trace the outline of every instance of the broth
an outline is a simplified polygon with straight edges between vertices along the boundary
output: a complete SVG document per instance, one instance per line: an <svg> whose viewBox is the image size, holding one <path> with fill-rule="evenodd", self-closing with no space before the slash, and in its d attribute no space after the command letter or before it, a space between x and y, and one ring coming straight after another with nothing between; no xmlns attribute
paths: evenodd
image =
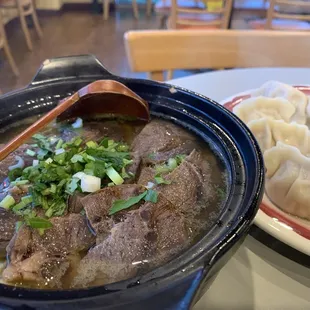
<svg viewBox="0 0 310 310"><path fill-rule="evenodd" d="M140 275L167 262L193 244L215 221L226 198L227 180L224 164L205 142L195 135L168 121L155 118L147 125L136 122L109 120L85 120L82 128L73 128L70 123L53 124L0 163L0 175L2 183L0 220L2 224L2 251L8 258L2 273L2 283L44 289L68 289L103 285ZM0 142L4 143L23 129L23 124L16 124L5 130L5 138ZM8 173L16 161L15 155L23 157L24 167L15 168ZM4 245L8 245L6 254Z"/></svg>

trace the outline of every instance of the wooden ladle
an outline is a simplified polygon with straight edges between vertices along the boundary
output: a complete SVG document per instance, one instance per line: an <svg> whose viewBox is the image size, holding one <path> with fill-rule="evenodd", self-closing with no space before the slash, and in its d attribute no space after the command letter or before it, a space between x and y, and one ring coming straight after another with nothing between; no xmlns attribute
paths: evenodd
<svg viewBox="0 0 310 310"><path fill-rule="evenodd" d="M142 120L149 121L150 116L148 103L135 93L121 83L113 80L98 80L84 87L69 97L63 100L54 108L25 130L6 144L0 151L0 161L7 157L11 153L33 136L36 133L50 123L55 119L62 120L78 117L83 117L93 115L111 114L112 115L120 115L132 118L137 118Z"/></svg>

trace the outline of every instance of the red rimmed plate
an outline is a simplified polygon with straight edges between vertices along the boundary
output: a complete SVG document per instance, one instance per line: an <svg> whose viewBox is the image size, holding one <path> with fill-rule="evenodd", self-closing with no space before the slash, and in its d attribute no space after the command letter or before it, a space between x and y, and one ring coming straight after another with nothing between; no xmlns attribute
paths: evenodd
<svg viewBox="0 0 310 310"><path fill-rule="evenodd" d="M263 201L260 207L260 210L255 218L254 223L259 227L274 237L294 248L310 256L310 222L291 215L281 210L270 201L266 195L264 195ZM249 89L249 91L237 94L220 102L223 105L228 109L232 111L233 107L239 104L244 100L250 97L250 93L254 91ZM310 97L310 86L293 86L295 87Z"/></svg>

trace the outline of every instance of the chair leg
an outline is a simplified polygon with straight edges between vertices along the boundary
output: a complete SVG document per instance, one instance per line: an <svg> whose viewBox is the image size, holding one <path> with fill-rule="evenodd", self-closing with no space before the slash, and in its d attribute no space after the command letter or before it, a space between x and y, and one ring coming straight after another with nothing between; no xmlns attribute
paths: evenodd
<svg viewBox="0 0 310 310"><path fill-rule="evenodd" d="M148 17L151 16L152 10L152 0L147 0L147 5L146 12Z"/></svg>
<svg viewBox="0 0 310 310"><path fill-rule="evenodd" d="M110 0L103 0L103 18L104 20L108 20L109 18L109 8Z"/></svg>
<svg viewBox="0 0 310 310"><path fill-rule="evenodd" d="M17 67L8 44L6 40L4 42L3 48L9 63L13 72L15 76L19 76L19 71Z"/></svg>
<svg viewBox="0 0 310 310"><path fill-rule="evenodd" d="M20 20L23 32L24 32L25 37L27 45L29 50L32 51L33 49L32 43L28 27L26 21L25 17L21 11L20 13Z"/></svg>
<svg viewBox="0 0 310 310"><path fill-rule="evenodd" d="M138 5L136 0L132 0L132 4L134 16L137 20L139 18L139 14Z"/></svg>
<svg viewBox="0 0 310 310"><path fill-rule="evenodd" d="M173 77L173 70L167 70L166 80L171 80Z"/></svg>
<svg viewBox="0 0 310 310"><path fill-rule="evenodd" d="M42 38L43 35L42 30L39 23L36 11L33 5L32 12L32 17L35 27L37 33L40 38Z"/></svg>

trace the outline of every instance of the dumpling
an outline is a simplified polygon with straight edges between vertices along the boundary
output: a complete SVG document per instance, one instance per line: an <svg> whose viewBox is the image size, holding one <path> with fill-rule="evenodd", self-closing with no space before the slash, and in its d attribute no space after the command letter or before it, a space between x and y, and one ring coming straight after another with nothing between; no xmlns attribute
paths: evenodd
<svg viewBox="0 0 310 310"><path fill-rule="evenodd" d="M285 211L293 215L310 220L310 158L305 156L295 147L279 142L275 146L265 152L264 157L265 165L267 170L266 175L266 182L265 189L268 196L276 205Z"/></svg>
<svg viewBox="0 0 310 310"><path fill-rule="evenodd" d="M263 118L273 119L278 120L282 120L289 123L296 111L295 106L284 98L277 98L257 97L253 97L245 100L240 103L233 108L233 113L237 115L241 120L247 124L251 121L256 120Z"/></svg>
<svg viewBox="0 0 310 310"><path fill-rule="evenodd" d="M265 96L265 97L274 98L280 97L285 99L292 103L296 109L296 110L291 120L301 124L306 124L307 117L307 113L308 97L304 93L293 87L289 85L276 81L269 81L264 83L261 87L253 91L251 94L252 97Z"/></svg>
<svg viewBox="0 0 310 310"><path fill-rule="evenodd" d="M282 142L289 145L297 147L301 152L303 154L307 156L310 155L310 132L307 126L294 123L286 123L281 120L274 120L263 118L262 119L250 121L247 125L257 140L263 153L268 149L276 145L277 142Z"/></svg>

